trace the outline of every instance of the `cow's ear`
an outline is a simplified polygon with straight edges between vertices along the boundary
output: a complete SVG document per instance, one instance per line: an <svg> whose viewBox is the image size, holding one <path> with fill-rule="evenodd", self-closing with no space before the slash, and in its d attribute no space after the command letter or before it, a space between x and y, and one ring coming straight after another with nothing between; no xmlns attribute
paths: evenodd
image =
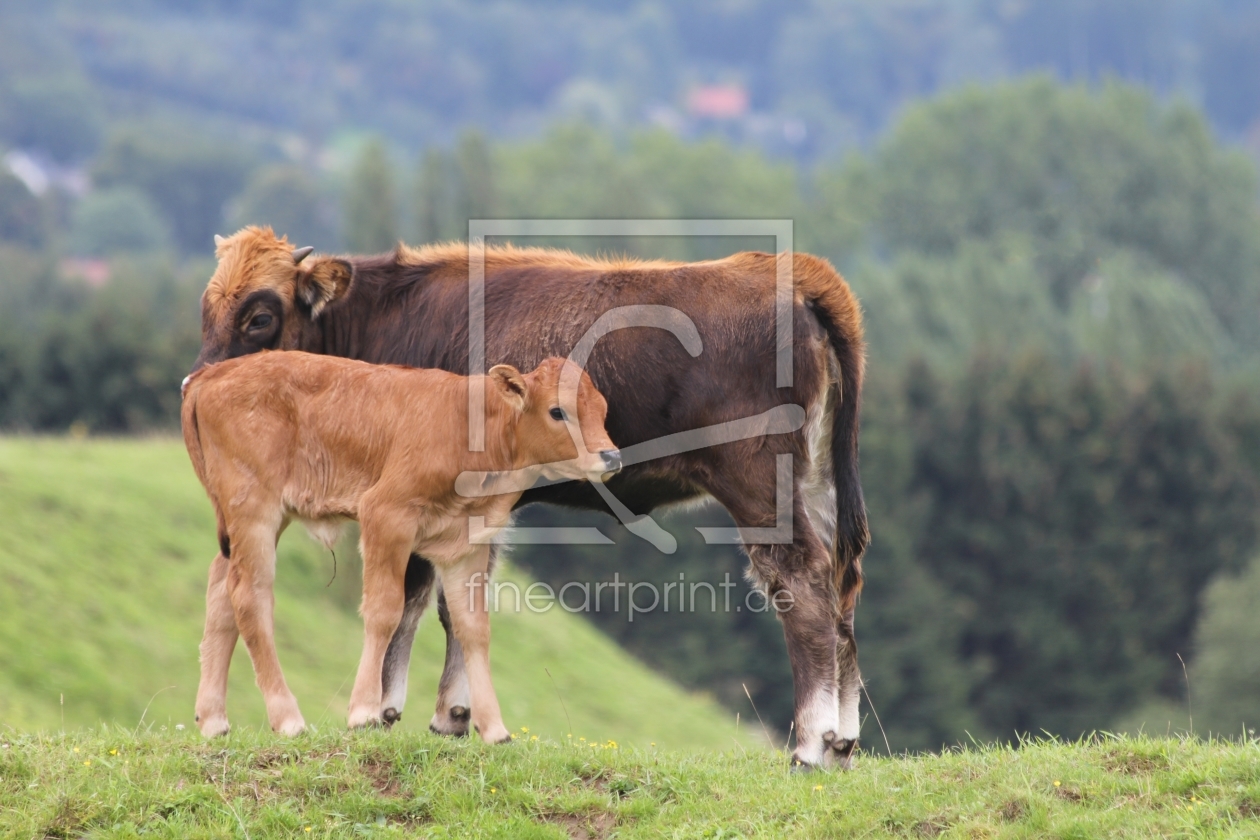
<svg viewBox="0 0 1260 840"><path fill-rule="evenodd" d="M296 292L298 300L307 308L312 319L317 318L325 306L343 296L349 288L353 275L353 267L347 260L331 257L321 257L300 266L297 273L297 285Z"/></svg>
<svg viewBox="0 0 1260 840"><path fill-rule="evenodd" d="M521 374L515 367L505 364L500 364L491 368L488 373L491 381L506 402L516 410L523 410L526 402L527 386Z"/></svg>

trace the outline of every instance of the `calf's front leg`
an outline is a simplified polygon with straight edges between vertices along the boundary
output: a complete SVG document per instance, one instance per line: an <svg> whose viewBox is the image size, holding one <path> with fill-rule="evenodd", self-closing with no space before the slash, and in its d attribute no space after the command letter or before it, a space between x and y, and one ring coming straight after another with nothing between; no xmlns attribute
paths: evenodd
<svg viewBox="0 0 1260 840"><path fill-rule="evenodd" d="M364 646L348 709L348 725L352 728L383 724L383 684L386 653L404 615L405 597L405 581L409 556L416 530L414 512L380 509L365 501L360 513L363 566L363 597L360 610L364 623Z"/></svg>
<svg viewBox="0 0 1260 840"><path fill-rule="evenodd" d="M296 699L288 687L279 664L274 641L274 618L275 528L254 527L232 532L232 555L228 563L226 583L237 626L250 654L258 685L263 694L270 725L274 731L291 736L301 733L305 727Z"/></svg>
<svg viewBox="0 0 1260 840"><path fill-rule="evenodd" d="M492 684L489 659L490 630L486 599L488 586L489 546L475 546L469 556L462 561L441 570L442 587L447 596L447 604L453 630L462 650L470 700L471 723L486 743L499 743L510 740L510 735L503 723L497 697Z"/></svg>

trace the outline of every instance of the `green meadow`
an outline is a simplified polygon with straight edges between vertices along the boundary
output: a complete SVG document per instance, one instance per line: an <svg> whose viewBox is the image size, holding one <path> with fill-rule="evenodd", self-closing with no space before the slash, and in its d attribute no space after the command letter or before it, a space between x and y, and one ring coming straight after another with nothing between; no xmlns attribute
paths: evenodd
<svg viewBox="0 0 1260 840"><path fill-rule="evenodd" d="M288 740L251 729L208 744L194 732L106 727L69 734L11 735L0 738L0 835L7 837L199 838L336 837L637 838L860 838L1212 838L1260 836L1260 743L1099 736L1076 743L1047 741L1010 747L973 747L932 755L880 758L862 753L851 773L789 773L785 755L767 750L669 750L595 739L538 739L518 728L516 742L497 747L414 732L347 732L334 728Z"/></svg>
<svg viewBox="0 0 1260 840"><path fill-rule="evenodd" d="M0 729L48 733L98 727L183 726L192 731L207 566L216 551L213 512L177 439L86 440L0 437ZM640 664L591 626L557 607L543 613L513 610L509 597L492 620L492 665L506 723L557 740L571 733L643 746L715 749L750 744L754 737L713 701L687 693ZM297 526L285 533L278 550L276 628L282 666L307 720L323 733L340 731L362 642L359 616L360 566L352 540L345 540L334 558ZM408 706L398 727L407 732L426 731L443 659L444 637L433 610L423 619L413 655ZM265 713L242 642L232 665L228 712L237 731L265 726Z"/></svg>

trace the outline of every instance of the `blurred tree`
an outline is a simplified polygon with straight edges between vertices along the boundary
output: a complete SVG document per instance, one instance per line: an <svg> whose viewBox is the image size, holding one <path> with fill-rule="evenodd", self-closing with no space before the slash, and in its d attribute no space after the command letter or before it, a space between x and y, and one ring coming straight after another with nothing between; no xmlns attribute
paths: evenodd
<svg viewBox="0 0 1260 840"><path fill-rule="evenodd" d="M102 135L103 113L99 95L83 80L73 76L58 75L14 80L8 84L0 85L0 139L14 146L43 152L62 162L83 160L98 148Z"/></svg>
<svg viewBox="0 0 1260 840"><path fill-rule="evenodd" d="M130 186L143 190L159 209L171 229L175 243L185 253L210 253L214 235L223 231L226 203L241 190L252 164L250 156L238 147L201 138L170 136L165 131L134 128L120 131L111 136L92 170L93 180L99 187Z"/></svg>
<svg viewBox="0 0 1260 840"><path fill-rule="evenodd" d="M73 253L84 256L105 256L127 252L137 253L163 250L171 246L171 235L158 211L145 193L133 187L115 187L95 191L84 198L74 210L70 236L70 248Z"/></svg>
<svg viewBox="0 0 1260 840"><path fill-rule="evenodd" d="M1219 575L1203 593L1202 618L1195 632L1195 657L1189 673L1192 708L1196 731L1230 737L1240 735L1245 727L1253 732L1260 726L1260 621L1255 613L1260 600L1260 561L1253 559L1241 573L1228 572Z"/></svg>
<svg viewBox="0 0 1260 840"><path fill-rule="evenodd" d="M919 497L924 506L914 552L942 583L965 617L957 654L978 675L970 690L970 706L993 733L1050 731L1074 736L1128 710L1156 691L1177 698L1182 675L1172 653L1187 650L1197 613L1195 594L1219 571L1238 569L1256 544L1257 477L1239 460L1235 441L1225 435L1210 406L1210 381L1202 369L1185 367L1162 370L1141 378L1080 368L1072 374L1034 354L1008 364L982 357L964 379L944 384L920 366L912 368L906 385L915 460L903 492Z"/></svg>
<svg viewBox="0 0 1260 840"><path fill-rule="evenodd" d="M349 250L356 253L376 253L394 250L398 242L398 209L392 170L386 148L380 140L374 140L365 145L350 176L343 205L345 243Z"/></svg>
<svg viewBox="0 0 1260 840"><path fill-rule="evenodd" d="M1202 120L1183 104L1165 108L1137 89L1110 83L1100 92L1058 87L1044 78L986 89L972 88L911 109L874 156L870 169L853 166L854 184L844 203L870 208L871 234L882 248L944 257L971 239L991 240L1014 233L1024 237L1060 306L1112 250L1125 249L1178 276L1203 293L1214 315L1240 340L1260 349L1260 325L1247 313L1260 304L1260 224L1255 201L1257 181L1253 167L1241 156L1215 147Z"/></svg>
<svg viewBox="0 0 1260 840"><path fill-rule="evenodd" d="M422 244L463 238L466 234L466 228L461 231L455 217L455 194L456 188L447 156L438 149L430 148L422 155L417 169L415 193L415 212L417 241Z"/></svg>
<svg viewBox="0 0 1260 840"><path fill-rule="evenodd" d="M415 201L416 234L421 243L448 240L462 240L468 238L468 220L489 218L498 211L499 204L496 188L495 165L488 145L479 133L470 130L462 135L453 155L434 148L426 150L419 163L416 178Z"/></svg>
<svg viewBox="0 0 1260 840"><path fill-rule="evenodd" d="M277 165L261 169L252 176L245 190L234 202L229 215L231 228L236 229L250 224L271 226L278 235L286 235L296 246L313 245L325 251L334 249L336 238L332 220L334 210L320 193L312 175L296 166Z"/></svg>
<svg viewBox="0 0 1260 840"><path fill-rule="evenodd" d="M31 193L23 182L4 169L0 167L0 241L17 243L36 248L43 246L47 235L47 211L40 199Z"/></svg>

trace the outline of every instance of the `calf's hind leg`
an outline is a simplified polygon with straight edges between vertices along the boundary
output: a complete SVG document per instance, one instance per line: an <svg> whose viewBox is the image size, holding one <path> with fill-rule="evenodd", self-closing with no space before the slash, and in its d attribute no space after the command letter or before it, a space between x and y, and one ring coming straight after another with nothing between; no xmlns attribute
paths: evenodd
<svg viewBox="0 0 1260 840"><path fill-rule="evenodd" d="M211 564L206 598L206 619L205 630L200 647L200 661L201 673L195 707L196 721L203 735L208 738L226 734L230 728L226 712L226 700L228 673L232 656L238 637L237 625L227 584L229 559L220 552Z"/></svg>

